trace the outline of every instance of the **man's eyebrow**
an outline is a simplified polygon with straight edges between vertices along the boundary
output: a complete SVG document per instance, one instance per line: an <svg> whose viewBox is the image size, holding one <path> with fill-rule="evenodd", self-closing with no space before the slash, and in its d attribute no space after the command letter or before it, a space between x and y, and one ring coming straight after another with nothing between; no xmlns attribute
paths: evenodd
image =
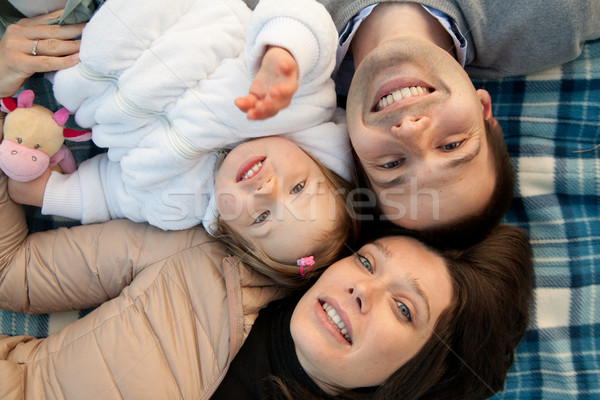
<svg viewBox="0 0 600 400"><path fill-rule="evenodd" d="M430 314L431 316L430 308L430 304L429 299L416 279L412 278L408 280L409 287L420 297L422 298L426 306L426 315L424 319L422 317L421 320L425 323L429 324ZM391 249L379 241L374 241L373 243L376 248L384 257L387 261L391 261L393 252L392 253Z"/></svg>
<svg viewBox="0 0 600 400"><path fill-rule="evenodd" d="M469 152L465 154L458 158L450 160L446 163L445 167L450 168L454 168L469 162L473 159L479 154L481 147L481 139L478 139L475 147Z"/></svg>
<svg viewBox="0 0 600 400"><path fill-rule="evenodd" d="M393 188L397 186L403 185L407 182L406 175L402 174L391 180L387 181L381 181L374 179L370 178L373 184L382 188L385 189Z"/></svg>

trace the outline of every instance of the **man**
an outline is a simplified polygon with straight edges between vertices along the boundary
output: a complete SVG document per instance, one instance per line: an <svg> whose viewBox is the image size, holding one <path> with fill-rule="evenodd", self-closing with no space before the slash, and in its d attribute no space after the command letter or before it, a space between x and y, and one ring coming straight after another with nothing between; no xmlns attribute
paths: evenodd
<svg viewBox="0 0 600 400"><path fill-rule="evenodd" d="M513 178L500 127L493 118L490 96L486 91L473 88L470 78L498 78L504 76L525 74L574 59L580 54L583 42L600 37L600 3L593 0L507 2L496 0L426 0L418 2L407 0L377 3L372 1L323 1L340 33L337 76L338 92L344 93L350 79L352 83L348 94L347 115L349 134L366 183L377 194L378 208L385 219L408 229L418 231L426 238L447 243L454 240L477 240L500 221L512 198ZM347 51L352 54L356 74L342 62Z"/></svg>

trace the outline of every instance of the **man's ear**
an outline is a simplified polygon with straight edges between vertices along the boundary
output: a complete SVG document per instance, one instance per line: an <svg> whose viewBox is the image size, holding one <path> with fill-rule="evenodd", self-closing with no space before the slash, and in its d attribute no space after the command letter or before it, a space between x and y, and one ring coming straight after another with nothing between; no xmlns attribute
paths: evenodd
<svg viewBox="0 0 600 400"><path fill-rule="evenodd" d="M489 94L486 90L482 89L478 89L476 92L479 98L482 105L483 111L483 118L487 120L489 120L493 118L492 113L492 109L491 98Z"/></svg>

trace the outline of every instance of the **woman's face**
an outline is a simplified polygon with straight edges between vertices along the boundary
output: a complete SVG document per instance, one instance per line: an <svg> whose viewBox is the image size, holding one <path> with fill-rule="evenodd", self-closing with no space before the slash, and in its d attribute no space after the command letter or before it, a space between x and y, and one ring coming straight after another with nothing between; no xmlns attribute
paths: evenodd
<svg viewBox="0 0 600 400"><path fill-rule="evenodd" d="M299 361L306 372L323 390L333 387L352 388L382 385L390 375L416 355L432 334L433 328L440 315L451 303L453 296L452 284L444 260L428 250L416 240L404 237L387 237L365 246L354 255L341 260L329 267L298 303L292 315L291 331Z"/></svg>

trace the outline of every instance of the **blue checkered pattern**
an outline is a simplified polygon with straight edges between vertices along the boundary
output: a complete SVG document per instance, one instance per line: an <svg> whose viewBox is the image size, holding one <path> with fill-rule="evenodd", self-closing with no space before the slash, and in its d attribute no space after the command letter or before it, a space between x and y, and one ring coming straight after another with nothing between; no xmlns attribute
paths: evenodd
<svg viewBox="0 0 600 400"><path fill-rule="evenodd" d="M530 328L518 349L503 392L493 399L600 399L600 158L600 98L600 39L585 45L583 55L573 62L532 75L495 81L475 81L476 87L487 89L492 97L493 113L505 131L506 140L518 178L516 197L505 219L507 223L525 228L530 232L534 251L535 279L535 301Z"/></svg>
<svg viewBox="0 0 600 400"><path fill-rule="evenodd" d="M586 44L580 58L568 64L524 77L509 78L497 81L475 81L476 87L488 89L492 97L494 115L504 129L506 140L518 177L516 197L504 222L526 228L531 234L535 260L535 299L530 328L517 350L514 364L510 370L504 391L493 399L600 399L600 184L600 130L600 39ZM80 312L35 316L0 311L0 333L45 336L84 314ZM42 217L34 210L29 211L30 227L34 230L70 225L75 222ZM75 156L79 161L98 152L95 148L76 143Z"/></svg>

